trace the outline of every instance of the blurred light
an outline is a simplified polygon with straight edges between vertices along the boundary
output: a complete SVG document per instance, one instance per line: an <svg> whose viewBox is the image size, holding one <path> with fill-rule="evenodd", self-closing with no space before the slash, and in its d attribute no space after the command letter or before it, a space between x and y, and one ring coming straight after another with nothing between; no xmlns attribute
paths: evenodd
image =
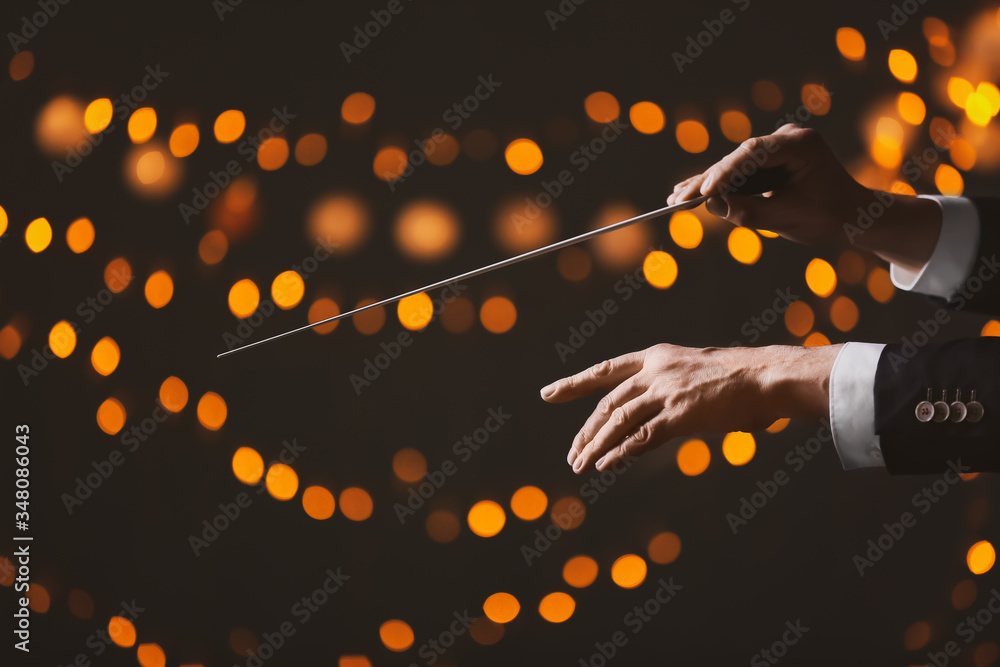
<svg viewBox="0 0 1000 667"><path fill-rule="evenodd" d="M71 589L68 594L68 605L71 612L74 616L83 620L88 620L93 617L94 609L94 604L93 599L89 594L82 590L78 589Z"/></svg>
<svg viewBox="0 0 1000 667"><path fill-rule="evenodd" d="M0 237L2 237L6 232L8 225L8 216L4 208L0 205Z"/></svg>
<svg viewBox="0 0 1000 667"><path fill-rule="evenodd" d="M36 219L29 223L25 231L25 240L28 247L33 253L40 253L48 247L52 238L52 230L50 225L46 218L42 217Z"/></svg>
<svg viewBox="0 0 1000 667"><path fill-rule="evenodd" d="M54 98L43 107L36 118L35 130L36 140L40 148L53 158L65 159L68 153L76 152L88 138L84 120L84 108L78 100L69 96L59 96Z"/></svg>
<svg viewBox="0 0 1000 667"><path fill-rule="evenodd" d="M951 601L953 606L956 610L967 609L975 600L977 591L975 582L971 579L965 579L954 586L951 593Z"/></svg>
<svg viewBox="0 0 1000 667"><path fill-rule="evenodd" d="M274 278L271 287L271 295L276 305L283 309L289 309L298 305L301 301L304 295L304 281L300 274L293 270L286 270Z"/></svg>
<svg viewBox="0 0 1000 667"><path fill-rule="evenodd" d="M340 314L339 306L331 299L327 297L321 297L313 302L310 306L307 316L308 323L312 324L336 316ZM339 325L340 321L337 320L311 328L315 333L323 335L330 333Z"/></svg>
<svg viewBox="0 0 1000 667"><path fill-rule="evenodd" d="M520 605L516 597L508 593L502 592L498 592L488 597L483 605L483 610L487 618L494 622L503 624L512 621L518 614L520 610Z"/></svg>
<svg viewBox="0 0 1000 667"><path fill-rule="evenodd" d="M642 261L653 240L650 228L646 223L641 222L597 237L591 242L591 246L598 260L607 270L618 271L634 270L635 266ZM597 229L636 216L639 212L630 204L612 203L604 206L599 210L590 229Z"/></svg>
<svg viewBox="0 0 1000 667"><path fill-rule="evenodd" d="M242 319L248 317L256 311L260 301L260 291L252 279L241 279L232 286L228 294L228 304L231 311L235 316Z"/></svg>
<svg viewBox="0 0 1000 667"><path fill-rule="evenodd" d="M992 117L990 102L985 96L977 92L972 92L966 99L965 111L969 120L981 127L985 127L990 121Z"/></svg>
<svg viewBox="0 0 1000 667"><path fill-rule="evenodd" d="M230 241L236 241L250 233L254 229L259 217L258 193L256 182L248 176L241 176L234 179L230 185L224 189L216 204L209 208L211 226L218 228L225 232Z"/></svg>
<svg viewBox="0 0 1000 667"><path fill-rule="evenodd" d="M222 427L227 417L227 407L225 401L219 394L209 391L204 394L199 401L197 408L197 414L199 421L204 428L215 431Z"/></svg>
<svg viewBox="0 0 1000 667"><path fill-rule="evenodd" d="M689 211L680 211L672 214L669 224L669 232L671 237L675 244L682 248L691 249L696 248L702 240L703 236L703 227L698 217Z"/></svg>
<svg viewBox="0 0 1000 667"><path fill-rule="evenodd" d="M897 98L897 109L903 120L912 125L918 125L922 123L926 115L926 107L920 96L910 92L901 92Z"/></svg>
<svg viewBox="0 0 1000 667"><path fill-rule="evenodd" d="M949 154L952 161L956 167L965 171L969 171L974 167L976 160L976 151L972 144L964 138L956 137L953 142L949 150Z"/></svg>
<svg viewBox="0 0 1000 667"><path fill-rule="evenodd" d="M659 250L654 250L647 255L643 262L643 272L646 279L653 287L660 289L666 289L673 285L678 275L678 267L676 262L670 254Z"/></svg>
<svg viewBox="0 0 1000 667"><path fill-rule="evenodd" d="M109 376L117 367L120 360L120 349L116 342L110 337L105 336L96 343L92 350L91 361L94 368L101 376Z"/></svg>
<svg viewBox="0 0 1000 667"><path fill-rule="evenodd" d="M376 154L373 160L373 173L380 179L387 182L393 181L401 176L408 166L408 157L404 150L395 146L388 146L379 150Z"/></svg>
<svg viewBox="0 0 1000 667"><path fill-rule="evenodd" d="M365 656L346 656L346 655L339 658L337 667L372 667L371 663Z"/></svg>
<svg viewBox="0 0 1000 667"><path fill-rule="evenodd" d="M867 288L873 299L880 303L888 303L894 297L895 289L888 271L881 267L874 267L868 276L867 283Z"/></svg>
<svg viewBox="0 0 1000 667"><path fill-rule="evenodd" d="M774 82L766 80L759 80L752 85L751 93L754 104L764 111L775 111L780 108L783 102L783 96L780 89Z"/></svg>
<svg viewBox="0 0 1000 667"><path fill-rule="evenodd" d="M67 244L73 252L79 254L84 252L91 247L95 238L95 231L93 225L89 219L85 218L79 218L70 224L67 230L66 235Z"/></svg>
<svg viewBox="0 0 1000 667"><path fill-rule="evenodd" d="M592 267L592 262L590 256L584 249L577 247L569 247L560 251L557 256L557 267L561 276L567 280L576 281L582 280L588 276Z"/></svg>
<svg viewBox="0 0 1000 667"><path fill-rule="evenodd" d="M331 246L331 252L337 255L345 255L354 251L367 239L370 225L368 209L361 200L354 196L337 194L325 197L314 204L307 215L309 233L316 242L322 241L324 246Z"/></svg>
<svg viewBox="0 0 1000 667"><path fill-rule="evenodd" d="M92 101L86 108L84 114L84 123L87 130L92 134L96 134L102 131L109 126L113 118L113 108L110 99L106 98L100 98Z"/></svg>
<svg viewBox="0 0 1000 667"><path fill-rule="evenodd" d="M730 254L734 259L743 264L751 265L757 262L761 255L762 251L762 245L759 237L753 230L743 227L734 227L729 235L727 243Z"/></svg>
<svg viewBox="0 0 1000 667"><path fill-rule="evenodd" d="M644 581L647 573L647 566L645 560L639 556L634 554L627 554L618 558L613 564L611 568L611 576L613 581L620 587L628 589L637 587Z"/></svg>
<svg viewBox="0 0 1000 667"><path fill-rule="evenodd" d="M804 84L801 90L801 99L807 110L816 115L822 116L830 112L831 104L831 95L823 85L815 83Z"/></svg>
<svg viewBox="0 0 1000 667"><path fill-rule="evenodd" d="M192 123L186 123L176 127L172 132L169 139L169 148L172 155L178 158L183 158L193 153L196 149L200 140L200 133L197 126Z"/></svg>
<svg viewBox="0 0 1000 667"><path fill-rule="evenodd" d="M113 642L118 646L124 648L128 648L134 645L136 640L136 633L134 625L128 619L118 616L114 616L109 620L108 627L108 635Z"/></svg>
<svg viewBox="0 0 1000 667"><path fill-rule="evenodd" d="M459 297L444 305L441 314L441 323L446 330L452 333L463 333L469 329L476 320L476 311L474 306L468 298L463 297Z"/></svg>
<svg viewBox="0 0 1000 667"><path fill-rule="evenodd" d="M458 535L460 531L460 522L458 517L453 513L447 510L437 510L430 514L425 522L425 528L428 534L435 542L442 543L447 543L453 541Z"/></svg>
<svg viewBox="0 0 1000 667"><path fill-rule="evenodd" d="M939 45L933 43L930 47L930 54L935 63L943 67L950 67L955 63L956 55L954 46L950 41Z"/></svg>
<svg viewBox="0 0 1000 667"><path fill-rule="evenodd" d="M335 501L331 492L324 487L314 485L305 489L302 500L303 507L308 516L317 520L324 520L329 518L333 515L335 508Z"/></svg>
<svg viewBox="0 0 1000 667"><path fill-rule="evenodd" d="M427 471L427 465L426 460L422 453L413 448L405 448L396 452L393 457L392 464L394 474L401 480L405 482L414 483L419 481L423 478Z"/></svg>
<svg viewBox="0 0 1000 667"><path fill-rule="evenodd" d="M876 136L871 145L870 152L873 159L879 166L887 169L894 170L900 166L902 159L902 152L899 145L880 136Z"/></svg>
<svg viewBox="0 0 1000 667"><path fill-rule="evenodd" d="M858 30L850 27L840 27L836 33L836 44L839 51L844 58L853 61L860 61L864 59L866 47L864 38Z"/></svg>
<svg viewBox="0 0 1000 667"><path fill-rule="evenodd" d="M547 621L554 623L560 623L569 619L572 615L575 609L575 602L573 598L566 593L558 592L547 594L541 601L538 609L540 615Z"/></svg>
<svg viewBox="0 0 1000 667"><path fill-rule="evenodd" d="M840 255L837 262L837 273L840 280L847 284L855 285L860 283L865 277L866 266L864 258L855 251L847 250Z"/></svg>
<svg viewBox="0 0 1000 667"><path fill-rule="evenodd" d="M531 175L540 169L543 163L543 155L539 146L532 140L525 138L520 138L511 142L505 149L505 159L510 169L519 175Z"/></svg>
<svg viewBox="0 0 1000 667"><path fill-rule="evenodd" d="M540 207L530 198L513 197L506 200L498 209L493 221L493 232L497 241L504 249L514 253L520 253L537 248L553 241L555 236L557 227L554 213L551 207Z"/></svg>
<svg viewBox="0 0 1000 667"><path fill-rule="evenodd" d="M0 356L8 360L13 358L19 352L22 342L22 338L20 333L14 325L9 324L0 329Z"/></svg>
<svg viewBox="0 0 1000 667"><path fill-rule="evenodd" d="M513 303L507 298L500 296L495 296L485 300L480 309L479 317L483 327L492 333L501 334L510 330L515 324L517 317L517 312Z"/></svg>
<svg viewBox="0 0 1000 667"><path fill-rule="evenodd" d="M845 296L841 296L836 299L831 306L830 313L830 319L834 326L841 331L849 331L855 327L857 323L859 315L858 309L854 302L849 298Z"/></svg>
<svg viewBox="0 0 1000 667"><path fill-rule="evenodd" d="M298 474L289 466L282 463L274 463L268 468L265 479L265 484L269 494L277 500L286 501L294 497L298 489Z"/></svg>
<svg viewBox="0 0 1000 667"><path fill-rule="evenodd" d="M414 635L409 625L400 620L389 620L382 624L379 629L380 637L384 645L389 649L396 652L401 652L410 648L414 641Z"/></svg>
<svg viewBox="0 0 1000 667"><path fill-rule="evenodd" d="M929 133L930 137L935 144L941 148L946 149L950 148L956 135L955 129L951 122L944 118L936 117L931 120L929 127Z"/></svg>
<svg viewBox="0 0 1000 667"><path fill-rule="evenodd" d="M976 89L976 93L988 102L989 112L990 116L996 116L1000 110L1000 91L994 83L986 82L980 82Z"/></svg>
<svg viewBox="0 0 1000 667"><path fill-rule="evenodd" d="M161 647L154 643L147 643L138 645L137 654L137 659L141 667L165 667L166 661L165 655Z"/></svg>
<svg viewBox="0 0 1000 667"><path fill-rule="evenodd" d="M356 92L349 95L342 104L341 111L342 118L347 122L355 125L367 122L372 116L375 110L375 99L370 95L363 92Z"/></svg>
<svg viewBox="0 0 1000 667"><path fill-rule="evenodd" d="M99 406L96 416L96 420L101 430L110 435L114 435L118 433L125 424L126 416L126 412L124 407L121 402L114 398L108 398Z"/></svg>
<svg viewBox="0 0 1000 667"><path fill-rule="evenodd" d="M584 105L587 116L592 120L599 123L607 123L616 119L620 113L620 107L616 98L608 92L600 91L590 94L585 98Z"/></svg>
<svg viewBox="0 0 1000 667"><path fill-rule="evenodd" d="M394 227L394 237L397 245L404 254L417 261L428 262L440 259L451 253L458 244L460 233L459 223L453 212L444 205L429 201L417 201L409 204L400 212Z"/></svg>
<svg viewBox="0 0 1000 667"><path fill-rule="evenodd" d="M704 441L696 439L691 439L682 444L677 453L676 458L679 468L684 475L691 476L697 476L706 470L709 465L711 457L709 448Z"/></svg>
<svg viewBox="0 0 1000 667"><path fill-rule="evenodd" d="M362 312L352 316L352 323L357 331L365 335L372 335L381 330L385 322L386 316L384 307L380 306ZM355 308L363 307L371 304L376 303L376 299L369 298L359 301L355 306Z"/></svg>
<svg viewBox="0 0 1000 667"><path fill-rule="evenodd" d="M791 303L786 310L784 316L785 327L793 336L802 337L809 333L812 328L815 321L813 310L806 302L798 300Z"/></svg>
<svg viewBox="0 0 1000 667"><path fill-rule="evenodd" d="M277 170L285 164L289 156L289 146L287 141L281 137L271 137L262 142L258 148L257 153L257 161L260 168L266 171L270 171Z"/></svg>
<svg viewBox="0 0 1000 667"><path fill-rule="evenodd" d="M155 110L151 107L143 107L134 111L130 117L128 123L128 134L133 143L140 144L149 140L155 132L157 124L157 116Z"/></svg>
<svg viewBox="0 0 1000 667"><path fill-rule="evenodd" d="M49 333L48 340L49 347L56 356L60 358L66 358L74 351L77 341L76 332L74 328L69 322L63 320L56 323L51 329Z"/></svg>
<svg viewBox="0 0 1000 667"><path fill-rule="evenodd" d="M952 166L945 164L940 164L935 172L935 185L942 194L948 196L960 196L964 189L964 182L960 173Z"/></svg>
<svg viewBox="0 0 1000 667"><path fill-rule="evenodd" d="M977 575L986 573L992 568L995 563L996 556L994 547L989 541L983 540L972 545L967 552L967 564L970 572Z"/></svg>
<svg viewBox="0 0 1000 667"><path fill-rule="evenodd" d="M485 617L479 617L474 620L469 628L469 633L473 640L477 643L484 646L489 646L495 644L501 640L505 633L505 629L503 625L496 623Z"/></svg>
<svg viewBox="0 0 1000 667"><path fill-rule="evenodd" d="M941 20L934 17L926 17L923 22L922 26L922 30L925 37L930 44L941 45L950 42L949 27Z"/></svg>
<svg viewBox="0 0 1000 667"><path fill-rule="evenodd" d="M213 130L214 135L217 141L224 144L232 143L241 137L246 127L245 115L239 110L231 109L223 112L217 117L214 123Z"/></svg>
<svg viewBox="0 0 1000 667"><path fill-rule="evenodd" d="M147 185L157 182L163 175L165 170L166 164L163 154L158 151L153 150L144 153L140 156L136 164L136 173L138 180L141 184Z"/></svg>
<svg viewBox="0 0 1000 667"><path fill-rule="evenodd" d="M548 504L548 500L546 494L539 488L535 486L523 486L516 491L512 496L510 504L512 512L519 518L526 521L535 520L544 514Z"/></svg>
<svg viewBox="0 0 1000 667"><path fill-rule="evenodd" d="M104 272L104 281L109 290L115 293L119 293L123 291L131 281L132 277L132 272L129 263L123 258L117 258L108 263Z"/></svg>
<svg viewBox="0 0 1000 667"><path fill-rule="evenodd" d="M723 440L722 447L724 457L731 465L738 466L744 465L753 459L756 449L755 441L752 434L744 432L731 432L726 434Z"/></svg>
<svg viewBox="0 0 1000 667"><path fill-rule="evenodd" d="M832 266L825 260L818 258L814 258L807 266L805 273L805 278L808 286L816 295L824 298L830 296L836 288L837 281L836 274Z"/></svg>
<svg viewBox="0 0 1000 667"><path fill-rule="evenodd" d="M664 129L666 119L664 113L660 107L652 102L642 101L633 105L630 109L629 115L632 126L641 133L649 135L659 133Z"/></svg>
<svg viewBox="0 0 1000 667"><path fill-rule="evenodd" d="M899 80L905 83L909 83L915 80L918 70L916 61L912 55L907 51L900 49L892 49L889 54L888 63L891 73Z"/></svg>
<svg viewBox="0 0 1000 667"><path fill-rule="evenodd" d="M916 196L916 192L912 186L905 182L897 179L892 182L890 189L894 194Z"/></svg>
<svg viewBox="0 0 1000 667"><path fill-rule="evenodd" d="M658 564L668 564L674 562L679 556L681 549L681 540L675 533L667 531L658 534L651 539L648 546L648 553L650 560Z"/></svg>
<svg viewBox="0 0 1000 667"><path fill-rule="evenodd" d="M1000 321L994 320L990 320L983 326L981 332L980 336L1000 336Z"/></svg>
<svg viewBox="0 0 1000 667"><path fill-rule="evenodd" d="M778 238L780 235L776 233L769 230L763 229L755 229L756 233L763 237L768 238Z"/></svg>
<svg viewBox="0 0 1000 667"><path fill-rule="evenodd" d="M595 581L598 574L598 563L592 558L585 555L579 555L571 558L565 563L562 572L563 578L567 584L575 588L584 588L591 585Z"/></svg>
<svg viewBox="0 0 1000 667"><path fill-rule="evenodd" d="M567 496L556 501L552 506L550 513L550 517L553 523L565 530L571 530L580 526L585 518L586 512L586 508L582 501L573 496Z"/></svg>
<svg viewBox="0 0 1000 667"><path fill-rule="evenodd" d="M397 316L400 322L407 330L420 330L427 326L433 318L433 302L425 292L406 297L397 303Z"/></svg>
<svg viewBox="0 0 1000 667"><path fill-rule="evenodd" d="M311 133L303 136L296 142L294 153L296 161L301 165L306 166L314 166L324 159L328 149L328 144L326 139L323 135L316 133Z"/></svg>
<svg viewBox="0 0 1000 667"><path fill-rule="evenodd" d="M460 151L460 146L457 140L449 134L442 132L436 132L424 143L424 152L428 162L437 166L446 166L456 159Z"/></svg>
<svg viewBox="0 0 1000 667"><path fill-rule="evenodd" d="M481 537L492 537L499 533L505 525L506 517L504 510L498 503L490 500L483 500L476 503L469 511L467 518L470 529L477 535Z"/></svg>
<svg viewBox="0 0 1000 667"><path fill-rule="evenodd" d="M675 133L676 139L681 148L689 153L700 153L705 151L709 144L709 136L707 130L702 123L695 120L687 120L679 123L676 128Z"/></svg>
<svg viewBox="0 0 1000 667"><path fill-rule="evenodd" d="M29 50L24 50L15 54L11 59L9 65L9 75L13 81L20 81L25 79L32 73L34 66L34 58L33 53Z"/></svg>
<svg viewBox="0 0 1000 667"><path fill-rule="evenodd" d="M255 449L246 446L242 446L237 449L232 458L232 469L235 476L240 482L248 485L252 485L259 482L264 473L264 463L262 457Z"/></svg>
<svg viewBox="0 0 1000 667"><path fill-rule="evenodd" d="M198 249L200 259L207 265L214 265L221 261L225 256L228 250L228 240L224 232L220 230L211 230L204 235L200 241Z"/></svg>
<svg viewBox="0 0 1000 667"><path fill-rule="evenodd" d="M928 623L924 621L919 621L910 625L904 633L903 645L906 650L917 650L925 646L930 639L931 633L930 627Z"/></svg>
<svg viewBox="0 0 1000 667"><path fill-rule="evenodd" d="M184 382L179 378L175 376L170 376L164 380L159 389L159 399L162 406L167 410L174 413L178 413L186 406L189 396L188 390Z"/></svg>
<svg viewBox="0 0 1000 667"><path fill-rule="evenodd" d="M29 602L29 608L33 611L39 613L47 613L50 607L51 601L50 595L46 588L37 582L30 582L26 595Z"/></svg>
<svg viewBox="0 0 1000 667"><path fill-rule="evenodd" d="M964 109L968 98L974 91L972 84L964 78L958 77L950 77L947 84L947 93L950 101L957 106Z"/></svg>
<svg viewBox="0 0 1000 667"><path fill-rule="evenodd" d="M722 113L720 117L720 128L726 138L735 143L740 143L750 138L752 132L752 128L750 120L743 112L736 110L730 110Z"/></svg>
<svg viewBox="0 0 1000 667"><path fill-rule="evenodd" d="M818 347L830 345L832 343L827 336L820 332L814 331L808 335L802 343L804 347Z"/></svg>
<svg viewBox="0 0 1000 667"><path fill-rule="evenodd" d="M357 487L350 487L344 489L341 493L339 499L339 505L344 516L350 520L359 522L367 519L372 515L373 509L373 502L371 496L364 489Z"/></svg>
<svg viewBox="0 0 1000 667"><path fill-rule="evenodd" d="M172 297L174 288L173 282L171 277L165 270L159 270L150 275L145 284L144 292L148 303L153 307L159 309L169 303Z"/></svg>

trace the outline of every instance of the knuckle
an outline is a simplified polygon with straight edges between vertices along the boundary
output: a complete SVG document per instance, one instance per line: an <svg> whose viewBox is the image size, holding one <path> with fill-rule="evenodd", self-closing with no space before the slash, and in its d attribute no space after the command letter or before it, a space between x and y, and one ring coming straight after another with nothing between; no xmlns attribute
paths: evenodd
<svg viewBox="0 0 1000 667"><path fill-rule="evenodd" d="M626 411L624 407L618 407L612 414L612 420L615 426L624 426L628 420Z"/></svg>
<svg viewBox="0 0 1000 667"><path fill-rule="evenodd" d="M611 370L611 361L605 360L591 367L590 372L591 376L595 378L599 378L607 375Z"/></svg>
<svg viewBox="0 0 1000 667"><path fill-rule="evenodd" d="M613 401L610 395L607 395L600 400L597 407L598 412L602 415L607 416L612 412L613 408Z"/></svg>

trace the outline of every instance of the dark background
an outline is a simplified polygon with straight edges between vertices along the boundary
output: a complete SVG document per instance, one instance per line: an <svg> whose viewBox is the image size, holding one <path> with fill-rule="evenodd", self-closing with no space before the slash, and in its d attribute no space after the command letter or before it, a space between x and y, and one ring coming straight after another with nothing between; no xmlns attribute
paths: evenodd
<svg viewBox="0 0 1000 667"><path fill-rule="evenodd" d="M3 362L3 433L24 422L33 428L33 577L52 594L51 609L33 619L31 664L67 665L127 599L145 608L137 622L139 642L158 642L171 664L246 664L228 646L232 628L271 633L334 567L352 576L346 586L266 664L335 664L338 655L365 654L377 665L425 664L415 649L447 628L455 610L479 615L485 597L501 589L517 595L523 610L498 643L484 648L464 634L441 665L578 664L669 576L684 590L612 661L616 664L680 663L745 664L799 618L810 630L784 661L796 664L921 664L950 639L966 613L953 610L949 592L968 575L964 552L978 539L997 539L996 480L986 475L953 488L874 568L859 578L851 559L911 506L911 496L935 477L891 477L880 469L844 473L830 443L735 537L724 517L785 463L784 454L816 433L817 424L795 423L779 435L760 434L753 462L736 469L722 459L719 436L707 436L714 461L700 477L684 477L674 464L675 442L644 458L591 507L581 528L569 532L529 569L518 551L548 521L523 522L511 515L499 536L483 540L464 527L458 539L444 546L428 539L422 521L437 506L463 514L479 499L507 500L523 484L537 484L554 500L581 488L564 459L570 442L597 399L553 407L540 401L538 387L598 361L662 341L697 346L730 344L746 320L769 306L775 289L789 287L820 312L817 328L834 340L896 341L936 308L915 294L878 305L861 287L838 287L861 307L860 324L847 335L833 328L802 277L810 257L836 259L838 252L765 239L762 261L748 268L727 256L723 225L711 227L697 250L670 249L680 264L680 278L670 290L642 289L564 366L552 347L609 295L622 274L595 269L581 284L563 281L551 256L469 282L475 304L501 289L518 305L517 325L499 337L477 326L458 336L434 323L358 398L347 379L401 329L391 315L379 335L363 337L345 322L331 336L304 335L221 361L222 333L236 328L225 297L234 281L249 276L261 285L312 251L303 226L309 205L332 189L354 192L372 207L374 232L357 255L327 262L306 283L306 304L321 287L339 288L352 303L366 290L386 296L504 257L489 233L494 209L510 194L531 193L567 165L570 152L601 129L586 119L581 101L594 90L610 90L624 106L648 98L666 109L667 130L651 137L628 130L556 204L561 237L584 230L601 204L622 199L644 210L658 206L674 184L733 149L713 120L724 103L742 104L760 135L797 106L800 85L819 81L834 93L831 113L811 120L846 161L866 153L857 121L869 102L903 89L884 65L890 48L906 48L919 57L918 93L933 70L919 22L930 14L949 22L958 46L962 27L988 3L929 3L886 42L875 24L892 12L891 2L755 2L681 75L670 57L729 3L587 1L553 32L544 15L556 2L411 3L348 65L337 48L381 3L241 3L220 22L210 2L69 3L30 42L36 70L25 82L2 78L0 201L11 221L0 247L0 317L25 316L31 327L17 358ZM203 136L175 195L155 202L134 195L120 175L129 137L119 128L61 184L32 137L35 115L52 96L113 97L141 80L146 64L171 73L149 100L160 116L159 139L184 113L196 117ZM251 131L284 105L296 115L289 137L320 130L331 144L323 163L258 174L263 223L216 267L203 267L196 254L207 219L183 225L175 206L234 154L211 138L211 120L225 108L243 109ZM503 85L460 131L489 128L503 145L520 135L536 138L546 155L544 168L528 178L510 172L501 158L422 167L393 193L371 173L371 157L386 137L425 138L450 107L490 73ZM309 519L299 503L260 496L219 540L195 559L186 538L245 488L230 472L231 452L246 443L272 459L291 438L308 447L295 465L301 485L362 486L375 498L375 514L366 522ZM96 407L110 394L124 401L130 426L151 412L159 383L170 374L182 377L192 394L186 410L163 425L77 512L68 517L59 496L120 442L95 426ZM514 416L414 519L401 527L391 508L408 490L392 476L391 457L402 446L421 449L433 470L498 405ZM119 254L128 258L138 279L80 334L76 352L23 386L15 367L45 345L48 329L103 287L103 266ZM436 197L457 210L463 234L457 253L430 266L411 263L392 244L391 220L406 201ZM624 552L644 555L648 538L658 530L673 530L684 542L678 561L651 569L642 587L624 591L610 582L609 565ZM692 157L678 148L671 129L680 108L702 110L713 139L708 151ZM357 89L374 95L377 113L362 133L341 127L340 102ZM563 562L579 552L593 556L602 568L594 586L575 592L560 579ZM198 425L194 404L208 389L221 393L230 408L226 425L214 434ZM413 650L394 655L379 642L378 626L391 617L408 621L417 636ZM144 277L166 266L176 281L172 303L156 311L142 299ZM99 377L89 365L89 349L106 334L122 345L122 364L110 377ZM869 44L867 60L849 67L836 50L834 32L845 24L861 30ZM568 623L550 625L535 610L542 595L570 591L578 606ZM73 255L62 240L66 225L81 214L94 220L98 240L85 254ZM778 113L753 108L749 87L760 77L780 83L786 100ZM20 238L27 222L43 214L54 224L53 246L35 256ZM87 590L97 605L92 620L76 619L65 605L70 588ZM303 324L305 304L267 319L257 338ZM903 631L920 619L930 623L933 637L921 651L903 650ZM945 329L949 337L977 335L986 318L962 312ZM3 8L2 31L14 30L35 4L10 1ZM547 123L567 118L577 137L566 145L546 138ZM134 649L112 648L92 664L136 664ZM966 174L967 193L992 193L994 174ZM997 583L996 569L976 579L979 610ZM758 344L800 342L777 325ZM1000 629L990 628L952 664L971 665L974 646ZM657 242L671 245L665 221L654 226ZM14 609L13 590L2 589L3 610Z"/></svg>

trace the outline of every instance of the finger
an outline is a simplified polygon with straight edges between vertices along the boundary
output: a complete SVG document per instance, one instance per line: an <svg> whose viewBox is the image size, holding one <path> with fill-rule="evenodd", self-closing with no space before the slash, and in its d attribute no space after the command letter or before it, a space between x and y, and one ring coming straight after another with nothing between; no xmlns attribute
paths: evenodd
<svg viewBox="0 0 1000 667"><path fill-rule="evenodd" d="M724 219L737 226L747 227L757 229L764 228L778 220L786 219L783 212L787 204L779 197L759 197L748 195L729 194L724 196L712 196L706 202L706 210L712 214Z"/></svg>
<svg viewBox="0 0 1000 667"><path fill-rule="evenodd" d="M688 178L681 181L674 185L672 192L667 199L667 204L672 205L676 198L677 194L680 190L688 185L693 179L697 178L697 176L693 176Z"/></svg>
<svg viewBox="0 0 1000 667"><path fill-rule="evenodd" d="M797 169L805 164L803 144L807 141L813 141L810 131L786 125L772 135L751 138L741 143L738 148L710 168L706 173L706 177L701 183L699 189L701 194L720 192L744 181L750 175L760 169L784 166L791 170Z"/></svg>
<svg viewBox="0 0 1000 667"><path fill-rule="evenodd" d="M569 451L567 461L571 466L579 454L601 429L610 417L615 409L640 395L646 390L648 383L638 380L639 376L635 375L620 384L602 399L576 436Z"/></svg>
<svg viewBox="0 0 1000 667"><path fill-rule="evenodd" d="M610 467L619 460L637 457L657 444L665 442L672 437L669 433L666 420L660 419L653 419L642 424L631 434L596 462L594 467L599 471L603 471Z"/></svg>
<svg viewBox="0 0 1000 667"><path fill-rule="evenodd" d="M694 177L685 185L674 194L674 203L680 203L691 199L697 195L708 172L705 172Z"/></svg>
<svg viewBox="0 0 1000 667"><path fill-rule="evenodd" d="M599 363L580 373L556 381L542 388L540 394L546 402L558 403L569 401L587 395L600 388L616 386L629 377L641 370L645 351L636 351Z"/></svg>
<svg viewBox="0 0 1000 667"><path fill-rule="evenodd" d="M636 431L649 419L663 409L662 402L648 392L616 408L596 436L584 448L573 464L574 471L578 473L591 467L594 463Z"/></svg>

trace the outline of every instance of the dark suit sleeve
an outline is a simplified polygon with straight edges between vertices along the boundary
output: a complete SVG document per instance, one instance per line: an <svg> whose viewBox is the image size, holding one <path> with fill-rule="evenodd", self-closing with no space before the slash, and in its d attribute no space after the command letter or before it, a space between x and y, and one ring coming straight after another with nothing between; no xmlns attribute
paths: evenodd
<svg viewBox="0 0 1000 667"><path fill-rule="evenodd" d="M955 309L993 315L1000 314L1000 248L1000 198L983 197L970 199L978 212L980 236L977 254L971 273L963 284L956 286L956 294L948 302L938 299L933 299Z"/></svg>
<svg viewBox="0 0 1000 667"><path fill-rule="evenodd" d="M875 433L879 436L885 465L890 473L941 473L958 464L972 472L1000 472L1000 337L983 337L942 343L928 343L921 347L908 343L886 345L878 362L874 383ZM949 402L954 401L956 390L961 389L963 402L969 402L972 389L976 390L976 400L984 406L984 415L979 422L920 422L915 415L916 405L925 399L928 387L933 390L933 400L939 400L943 389L947 389Z"/></svg>

